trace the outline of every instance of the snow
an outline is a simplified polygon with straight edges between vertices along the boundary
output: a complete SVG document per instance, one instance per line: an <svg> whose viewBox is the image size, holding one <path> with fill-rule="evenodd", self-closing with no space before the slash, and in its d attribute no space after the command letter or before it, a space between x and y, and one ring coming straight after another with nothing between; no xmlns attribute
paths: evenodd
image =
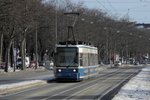
<svg viewBox="0 0 150 100"><path fill-rule="evenodd" d="M43 82L44 83L46 81L40 80L29 80L31 81L26 81L15 83L8 84L2 85L0 87L1 92L3 90L15 88L23 87L24 86L33 84Z"/></svg>
<svg viewBox="0 0 150 100"><path fill-rule="evenodd" d="M147 67L143 68L141 72L130 80L128 83L124 85L118 93L112 100L150 100L150 66L145 66Z"/></svg>

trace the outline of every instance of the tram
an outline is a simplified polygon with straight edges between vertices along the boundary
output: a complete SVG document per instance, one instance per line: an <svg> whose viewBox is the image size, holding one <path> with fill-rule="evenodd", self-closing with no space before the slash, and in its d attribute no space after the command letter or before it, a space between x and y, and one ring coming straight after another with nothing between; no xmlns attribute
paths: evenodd
<svg viewBox="0 0 150 100"><path fill-rule="evenodd" d="M87 78L94 76L98 74L98 66L99 68L98 61L98 51L97 47L95 47L91 45L84 43L86 42L77 41L79 42L71 41L64 41L66 42L61 42L57 45L56 45L55 62L54 73L56 80L74 80L79 81L84 79Z"/></svg>

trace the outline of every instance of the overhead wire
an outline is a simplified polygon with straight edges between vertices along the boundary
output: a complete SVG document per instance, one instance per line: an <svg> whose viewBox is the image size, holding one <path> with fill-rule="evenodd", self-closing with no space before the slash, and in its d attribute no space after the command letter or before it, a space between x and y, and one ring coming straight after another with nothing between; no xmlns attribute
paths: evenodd
<svg viewBox="0 0 150 100"><path fill-rule="evenodd" d="M114 8L109 0L107 0L107 1L110 6L114 11L116 14L117 12L118 11Z"/></svg>
<svg viewBox="0 0 150 100"><path fill-rule="evenodd" d="M144 0L130 1L112 1L108 0L100 2L102 1L99 0L94 0L102 7L99 7L105 11L111 13L109 15L115 14L114 13L114 12L118 14L120 12L118 11L117 11L115 7L112 5L113 3L117 4L118 3L120 5L124 5L125 8L125 5L129 5L130 3L130 6L126 6L127 8L126 7L127 11L125 14L122 14L127 17L128 16L129 18L129 12L133 10L135 11L133 12L139 11L137 12L141 12L142 9L140 8L144 8L147 9L142 11L144 12L148 12L148 10L150 10L145 8L148 7L150 2L150 0ZM109 9L105 4L107 3L109 5Z"/></svg>
<svg viewBox="0 0 150 100"><path fill-rule="evenodd" d="M105 10L109 12L110 10L107 9L100 1L96 0L96 2L102 6Z"/></svg>

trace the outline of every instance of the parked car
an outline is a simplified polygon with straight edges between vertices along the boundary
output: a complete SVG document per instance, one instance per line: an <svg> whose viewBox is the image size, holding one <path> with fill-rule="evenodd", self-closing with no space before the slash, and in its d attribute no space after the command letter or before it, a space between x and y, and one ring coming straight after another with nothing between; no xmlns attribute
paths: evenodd
<svg viewBox="0 0 150 100"><path fill-rule="evenodd" d="M53 70L54 64L54 62L52 61L45 61L45 66L44 67L48 70Z"/></svg>
<svg viewBox="0 0 150 100"><path fill-rule="evenodd" d="M29 67L30 63L29 57L25 57L25 64L27 68Z"/></svg>
<svg viewBox="0 0 150 100"><path fill-rule="evenodd" d="M50 66L54 67L52 66L54 66L54 62L52 61L50 61Z"/></svg>
<svg viewBox="0 0 150 100"><path fill-rule="evenodd" d="M0 69L5 69L6 63L7 62L1 62L0 65Z"/></svg>
<svg viewBox="0 0 150 100"><path fill-rule="evenodd" d="M39 66L43 66L41 67L45 66L45 62L44 61L40 61L38 62Z"/></svg>
<svg viewBox="0 0 150 100"><path fill-rule="evenodd" d="M139 65L139 63L140 62L136 61L135 60L134 65Z"/></svg>
<svg viewBox="0 0 150 100"><path fill-rule="evenodd" d="M116 67L121 66L121 62L119 61L115 61L114 66Z"/></svg>
<svg viewBox="0 0 150 100"><path fill-rule="evenodd" d="M20 56L17 60L16 64L17 68L17 70L20 66L21 68L22 62L21 58Z"/></svg>
<svg viewBox="0 0 150 100"><path fill-rule="evenodd" d="M36 66L36 61L30 61L29 68L35 68Z"/></svg>

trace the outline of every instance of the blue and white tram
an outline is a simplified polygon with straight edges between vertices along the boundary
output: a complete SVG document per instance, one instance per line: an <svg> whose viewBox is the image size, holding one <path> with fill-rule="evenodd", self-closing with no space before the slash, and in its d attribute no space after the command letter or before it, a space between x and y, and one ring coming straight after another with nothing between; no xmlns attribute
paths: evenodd
<svg viewBox="0 0 150 100"><path fill-rule="evenodd" d="M98 74L98 66L99 68L98 61L98 51L97 47L96 47L89 45L84 44L81 42L73 42L69 41L71 42L62 42L56 46L56 52L55 65L54 70L55 78L58 80L75 80L79 81L85 79L83 78L88 78Z"/></svg>

